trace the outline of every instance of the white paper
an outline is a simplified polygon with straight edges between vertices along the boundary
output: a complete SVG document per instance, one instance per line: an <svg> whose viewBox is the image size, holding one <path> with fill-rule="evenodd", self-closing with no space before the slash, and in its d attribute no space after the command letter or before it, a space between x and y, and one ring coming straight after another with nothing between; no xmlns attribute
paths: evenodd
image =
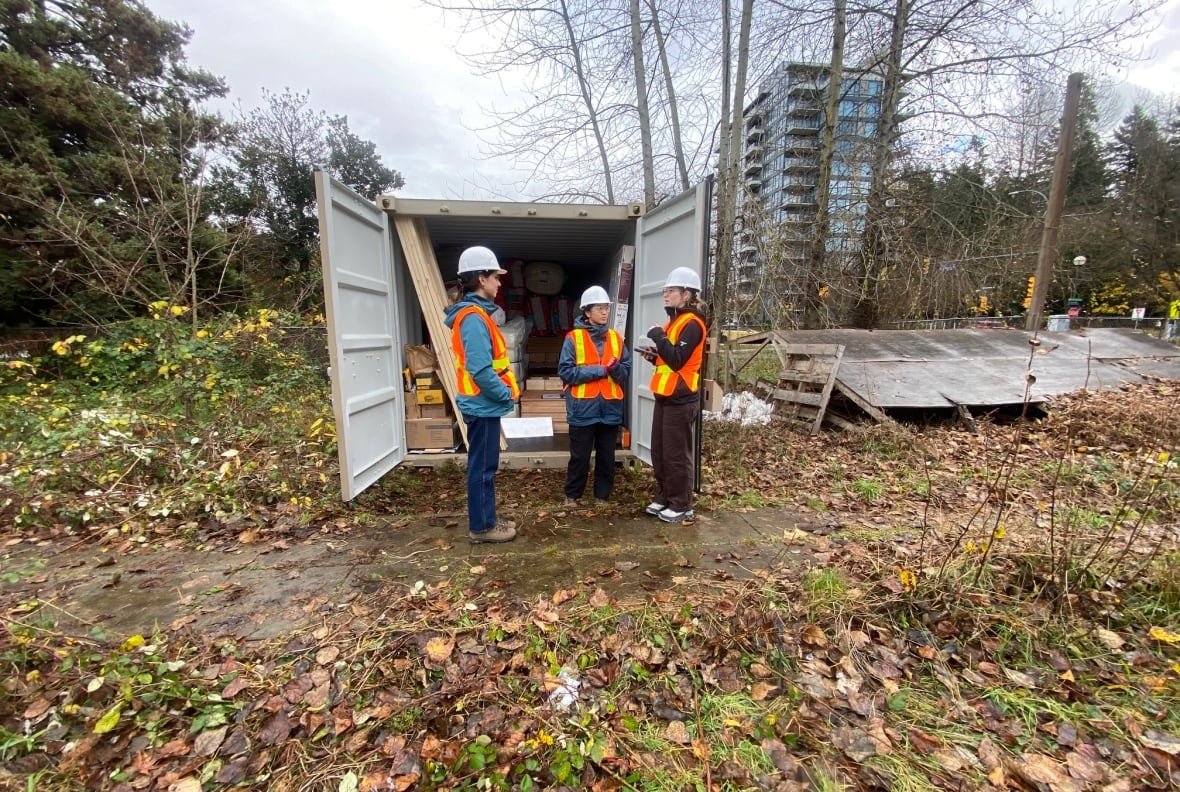
<svg viewBox="0 0 1180 792"><path fill-rule="evenodd" d="M509 439L516 438L549 437L554 436L552 418L548 416L542 417L506 417L501 419L501 427L505 437Z"/></svg>

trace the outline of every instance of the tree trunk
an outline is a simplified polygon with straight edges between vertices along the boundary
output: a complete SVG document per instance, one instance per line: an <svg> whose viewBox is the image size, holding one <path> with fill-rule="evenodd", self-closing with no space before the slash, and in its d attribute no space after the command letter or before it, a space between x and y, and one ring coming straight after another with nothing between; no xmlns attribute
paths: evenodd
<svg viewBox="0 0 1180 792"><path fill-rule="evenodd" d="M661 67L668 99L668 113L670 121L675 158L679 174L681 190L688 190L690 185L680 126L679 113L675 93L674 82L666 49L665 41L659 21L659 15L654 0L648 0L648 5L651 15L652 23L657 43Z"/></svg>
<svg viewBox="0 0 1180 792"><path fill-rule="evenodd" d="M894 145L898 137L898 110L903 79L902 58L912 0L896 0L892 24L890 47L884 65L884 81L877 140L874 147L862 250L862 263L856 295L850 318L852 326L862 328L875 328L880 321L879 280L883 277L891 255L887 211L888 174Z"/></svg>
<svg viewBox="0 0 1180 792"><path fill-rule="evenodd" d="M712 333L715 349L720 350L720 334L727 317L730 277L736 216L738 156L743 125L744 99L753 0L743 0L738 45L738 63L730 112L728 135L723 136L721 148L724 154L719 164L726 186L720 193L718 208L718 240L712 297L714 311ZM726 369L721 376L723 388L729 388L729 373ZM728 15L728 3L725 9Z"/></svg>
<svg viewBox="0 0 1180 792"><path fill-rule="evenodd" d="M607 204L615 204L615 199L610 164L597 113L590 92L589 83L584 70L581 55L580 44L573 29L566 0L560 0L562 20L566 31L571 52L574 59L575 73L582 98L585 104L597 147L602 169L607 195Z"/></svg>
<svg viewBox="0 0 1180 792"><path fill-rule="evenodd" d="M634 69L637 106L639 116L641 139L641 148L645 206L650 207L655 204L655 185L653 151L651 136L651 124L647 93L646 73L642 45L643 35L640 14L640 0L629 0L632 47L632 57Z"/></svg>
<svg viewBox="0 0 1180 792"><path fill-rule="evenodd" d="M822 326L822 307L821 289L824 285L826 248L830 224L830 184L843 70L844 47L846 32L846 0L835 0L835 11L830 69L824 107L823 124L820 135L819 169L816 190L817 211L807 272L804 282L804 328L814 329Z"/></svg>

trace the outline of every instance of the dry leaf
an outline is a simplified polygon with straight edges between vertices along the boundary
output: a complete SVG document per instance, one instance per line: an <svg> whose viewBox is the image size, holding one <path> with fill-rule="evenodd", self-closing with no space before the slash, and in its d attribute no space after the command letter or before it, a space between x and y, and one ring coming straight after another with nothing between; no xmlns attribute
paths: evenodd
<svg viewBox="0 0 1180 792"><path fill-rule="evenodd" d="M551 600L554 605L560 605L572 599L577 596L577 589L562 589L555 592L552 597Z"/></svg>
<svg viewBox="0 0 1180 792"><path fill-rule="evenodd" d="M1115 651L1119 649L1125 644L1125 640L1118 634L1104 628L1098 628L1096 631L1097 636L1101 643L1109 649Z"/></svg>
<svg viewBox="0 0 1180 792"><path fill-rule="evenodd" d="M772 693L778 690L778 686L769 684L765 682L757 682L752 686L751 697L754 701L763 701Z"/></svg>
<svg viewBox="0 0 1180 792"><path fill-rule="evenodd" d="M1146 746L1173 756L1180 754L1180 739L1173 735L1153 730L1148 730L1139 737L1140 742Z"/></svg>
<svg viewBox="0 0 1180 792"><path fill-rule="evenodd" d="M327 665L335 662L340 654L340 648L333 646L328 646L319 650L316 655L316 662L321 665Z"/></svg>
<svg viewBox="0 0 1180 792"><path fill-rule="evenodd" d="M677 720L669 723L664 732L664 738L678 745L687 745L692 742L684 722Z"/></svg>
<svg viewBox="0 0 1180 792"><path fill-rule="evenodd" d="M820 647L828 646L828 639L823 630L817 624L808 624L802 629L801 640L805 643Z"/></svg>
<svg viewBox="0 0 1180 792"><path fill-rule="evenodd" d="M1147 635L1152 639L1172 645L1180 643L1180 634L1172 632L1166 629L1159 627L1152 627Z"/></svg>
<svg viewBox="0 0 1180 792"><path fill-rule="evenodd" d="M187 776L168 786L168 792L201 792L202 786L200 780L191 776Z"/></svg>
<svg viewBox="0 0 1180 792"><path fill-rule="evenodd" d="M194 739L193 753L199 756L210 757L214 755L224 740L228 727L223 726L217 729L202 732Z"/></svg>
<svg viewBox="0 0 1180 792"><path fill-rule="evenodd" d="M444 662L449 658L453 651L455 644L454 640L440 636L436 636L428 641L425 648L428 659L434 663L439 664Z"/></svg>
<svg viewBox="0 0 1180 792"><path fill-rule="evenodd" d="M51 706L51 702L43 697L36 700L26 708L22 717L29 720L37 720L48 711Z"/></svg>
<svg viewBox="0 0 1180 792"><path fill-rule="evenodd" d="M1019 759L1011 764L1012 769L1030 782L1047 786L1051 792L1083 792L1083 787L1067 775L1062 766L1052 758L1041 754L1026 753L1021 755Z"/></svg>

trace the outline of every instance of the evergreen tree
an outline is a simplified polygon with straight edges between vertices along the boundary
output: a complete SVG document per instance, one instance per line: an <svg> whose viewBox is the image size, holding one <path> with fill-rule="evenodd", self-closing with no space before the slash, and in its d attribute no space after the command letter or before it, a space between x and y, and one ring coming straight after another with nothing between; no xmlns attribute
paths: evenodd
<svg viewBox="0 0 1180 792"><path fill-rule="evenodd" d="M183 47L191 34L184 26L158 19L141 4L130 0L6 0L0 3L0 215L0 309L10 321L95 320L132 310L118 300L118 258L124 257L123 286L141 287L155 275L168 278L167 266L141 270L134 285L128 276L150 256L145 247L169 243L166 239L145 240L127 219L141 217L146 206L159 207L171 200L173 188L184 184L190 150L216 134L216 124L197 115L195 109L205 98L225 92L220 80L185 65ZM144 299L142 294L126 296L132 303Z"/></svg>

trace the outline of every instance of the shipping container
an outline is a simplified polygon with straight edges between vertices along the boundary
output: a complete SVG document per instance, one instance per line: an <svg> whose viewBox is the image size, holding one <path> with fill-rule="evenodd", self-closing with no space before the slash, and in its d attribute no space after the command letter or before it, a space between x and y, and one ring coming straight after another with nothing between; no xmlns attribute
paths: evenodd
<svg viewBox="0 0 1180 792"><path fill-rule="evenodd" d="M423 332L422 309L395 226L395 218L409 217L423 220L443 281L455 278L459 252L472 245L488 246L502 259L559 262L574 286L608 285L611 265L623 245L634 245L634 266L624 344L633 350L650 326L667 321L661 292L665 278L675 266L695 267L705 283L709 232L710 182L704 183L645 212L642 205L594 205L411 199L385 195L371 202L319 170L316 177L333 405L337 427L343 499L351 499L402 462L425 464L463 460L461 447L458 454L411 454L407 450L403 346L430 342ZM636 354L626 397L631 448L620 452L620 459L631 455L650 464L650 435L654 398L648 386L652 367ZM564 467L569 453L550 438L511 441L501 455L501 468Z"/></svg>

